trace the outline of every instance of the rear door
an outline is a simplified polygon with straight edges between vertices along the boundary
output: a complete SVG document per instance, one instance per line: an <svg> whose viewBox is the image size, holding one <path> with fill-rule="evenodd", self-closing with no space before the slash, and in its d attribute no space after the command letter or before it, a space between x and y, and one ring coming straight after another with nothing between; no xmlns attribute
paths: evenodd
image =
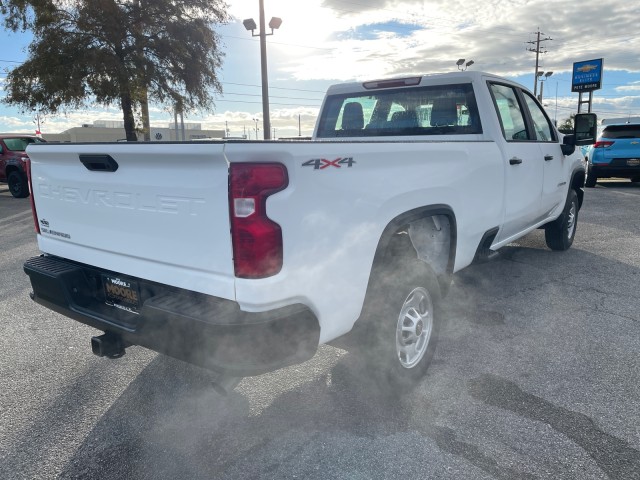
<svg viewBox="0 0 640 480"><path fill-rule="evenodd" d="M228 185L228 168L221 143L208 142L189 144L139 144L135 143L56 145L48 144L29 146L28 153L31 159L34 199L41 233L38 237L39 247L43 252L124 274L230 299L234 298L234 278L229 228Z"/></svg>

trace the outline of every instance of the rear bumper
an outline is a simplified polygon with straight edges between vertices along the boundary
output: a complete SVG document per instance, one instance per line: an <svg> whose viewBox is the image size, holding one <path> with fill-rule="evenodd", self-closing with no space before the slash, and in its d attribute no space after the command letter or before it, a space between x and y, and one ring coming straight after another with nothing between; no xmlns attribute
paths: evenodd
<svg viewBox="0 0 640 480"><path fill-rule="evenodd" d="M627 165L627 159L622 158L613 160L609 163L597 163L594 161L589 168L593 174L599 177L609 177L630 178L640 176L640 165Z"/></svg>
<svg viewBox="0 0 640 480"><path fill-rule="evenodd" d="M320 330L317 319L308 307L298 304L266 312L254 313L243 312L235 302L120 275L54 257L45 256L30 258L24 265L24 271L30 278L33 290L32 298L39 304L82 323L104 331L120 335L127 345L138 345L213 370L236 376L256 375L301 362L311 358L317 350ZM141 309L137 315L106 304L103 283L103 274L124 277L139 284Z"/></svg>

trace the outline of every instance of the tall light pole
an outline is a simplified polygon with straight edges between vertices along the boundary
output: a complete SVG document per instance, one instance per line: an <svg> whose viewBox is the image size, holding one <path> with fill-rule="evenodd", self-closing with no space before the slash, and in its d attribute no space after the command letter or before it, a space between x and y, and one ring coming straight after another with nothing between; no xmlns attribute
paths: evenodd
<svg viewBox="0 0 640 480"><path fill-rule="evenodd" d="M552 75L553 75L553 71L545 72L540 71L538 72L540 79L540 93L538 97L538 101L542 102L543 96L544 81L549 79L548 78ZM544 80L542 77L544 73Z"/></svg>
<svg viewBox="0 0 640 480"><path fill-rule="evenodd" d="M273 35L274 29L278 29L283 21L278 17L272 17L269 23L269 28L271 28L271 33L266 33L264 9L264 0L259 0L259 12L260 32L257 34L253 33L257 27L255 21L251 18L243 20L243 24L248 31L250 30L253 36L260 36L260 42L261 62L262 92L263 114L263 133L265 141L270 139L271 130L269 108L268 85L267 63L266 50L266 35Z"/></svg>

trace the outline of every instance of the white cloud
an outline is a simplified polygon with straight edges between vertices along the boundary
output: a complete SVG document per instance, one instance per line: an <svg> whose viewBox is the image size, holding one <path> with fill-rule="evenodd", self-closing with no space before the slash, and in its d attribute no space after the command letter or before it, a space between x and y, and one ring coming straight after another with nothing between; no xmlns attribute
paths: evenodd
<svg viewBox="0 0 640 480"><path fill-rule="evenodd" d="M632 82L632 83L628 85L618 86L614 89L617 91L624 92L634 92L632 91L640 92L640 81L638 82Z"/></svg>

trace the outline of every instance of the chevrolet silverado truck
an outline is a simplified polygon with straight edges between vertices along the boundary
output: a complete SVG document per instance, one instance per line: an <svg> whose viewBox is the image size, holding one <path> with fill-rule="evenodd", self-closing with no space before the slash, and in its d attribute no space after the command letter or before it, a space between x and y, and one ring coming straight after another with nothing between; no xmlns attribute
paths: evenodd
<svg viewBox="0 0 640 480"><path fill-rule="evenodd" d="M33 214L41 256L27 260L23 268L31 279L33 301L105 333L91 339L94 354L117 358L135 344L214 370L229 378L260 374L310 359L321 344L349 340L379 375L398 388L416 383L424 373L434 352L440 321L437 305L446 293L454 273L538 228L544 228L547 245L554 250L567 250L574 240L586 173L577 145L594 143L597 120L593 114L577 114L573 134L561 136L536 98L520 84L476 71L341 84L328 88L311 141L234 141L175 143L46 144L29 146Z"/></svg>

